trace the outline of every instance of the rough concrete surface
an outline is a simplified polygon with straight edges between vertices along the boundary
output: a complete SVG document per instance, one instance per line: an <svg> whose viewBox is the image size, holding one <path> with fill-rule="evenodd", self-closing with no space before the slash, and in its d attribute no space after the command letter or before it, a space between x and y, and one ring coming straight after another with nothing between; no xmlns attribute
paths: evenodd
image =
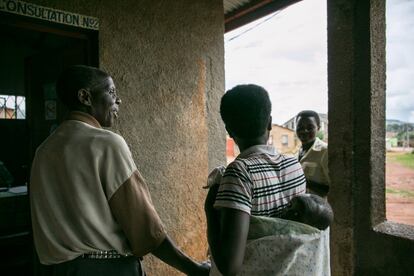
<svg viewBox="0 0 414 276"><path fill-rule="evenodd" d="M414 250L413 227L385 222L385 141L385 81L386 77L385 62L385 1L354 1L334 0L328 2L328 86L330 131L329 136L329 161L332 186L329 198L335 213L335 219L331 233L331 262L333 275L411 275L414 268L412 258Z"/></svg>
<svg viewBox="0 0 414 276"><path fill-rule="evenodd" d="M353 54L352 28L350 27L352 23L352 6L350 2L342 1L328 1L328 91L329 143L329 167L332 184L328 199L332 206L335 215L333 224L331 228L331 269L333 275L352 275L353 271L353 209L352 190L353 186L352 179L352 137L352 93L353 63ZM335 112L338 106L345 107L346 112Z"/></svg>

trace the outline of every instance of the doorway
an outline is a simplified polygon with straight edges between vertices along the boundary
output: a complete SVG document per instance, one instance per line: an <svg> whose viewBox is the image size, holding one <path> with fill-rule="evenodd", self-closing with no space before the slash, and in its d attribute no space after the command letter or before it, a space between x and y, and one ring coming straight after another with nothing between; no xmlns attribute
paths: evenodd
<svg viewBox="0 0 414 276"><path fill-rule="evenodd" d="M55 86L56 81L59 75L65 67L75 64L89 65L98 67L98 31L78 28L15 15L6 14L2 13L0 19L0 36L2 40L0 47L0 144L0 201L0 267L4 268L1 274L19 274L30 275L33 271L33 253L28 192L30 185L29 179L31 163L37 148L66 116L67 109L57 101Z"/></svg>

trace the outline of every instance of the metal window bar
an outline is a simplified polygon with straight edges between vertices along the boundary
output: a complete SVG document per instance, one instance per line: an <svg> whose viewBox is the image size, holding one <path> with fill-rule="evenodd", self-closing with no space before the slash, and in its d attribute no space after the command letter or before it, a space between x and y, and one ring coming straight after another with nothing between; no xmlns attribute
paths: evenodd
<svg viewBox="0 0 414 276"><path fill-rule="evenodd" d="M6 95L0 95L0 119L25 119L26 117L26 112L25 98L24 96Z"/></svg>
<svg viewBox="0 0 414 276"><path fill-rule="evenodd" d="M5 119L15 119L16 117L16 103L15 101L16 97L14 96L9 95L6 102L6 117L9 117ZM7 103L8 101L9 105ZM10 110L11 108L11 112Z"/></svg>
<svg viewBox="0 0 414 276"><path fill-rule="evenodd" d="M5 119L6 117L6 116L5 113L6 115L5 109L6 111L5 105L6 107L6 98L4 97L0 97L0 117L1 115L0 119Z"/></svg>
<svg viewBox="0 0 414 276"><path fill-rule="evenodd" d="M21 96L16 96L16 119L25 119L25 97Z"/></svg>

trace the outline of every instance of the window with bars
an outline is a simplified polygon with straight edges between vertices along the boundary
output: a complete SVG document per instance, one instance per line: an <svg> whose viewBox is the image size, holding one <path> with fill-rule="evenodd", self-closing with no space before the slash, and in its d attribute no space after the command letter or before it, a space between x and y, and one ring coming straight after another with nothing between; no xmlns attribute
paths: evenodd
<svg viewBox="0 0 414 276"><path fill-rule="evenodd" d="M289 139L288 135L282 135L281 140L282 145L284 146L288 146L289 140Z"/></svg>
<svg viewBox="0 0 414 276"><path fill-rule="evenodd" d="M26 99L24 96L8 95L0 95L0 119L25 119L26 117Z"/></svg>

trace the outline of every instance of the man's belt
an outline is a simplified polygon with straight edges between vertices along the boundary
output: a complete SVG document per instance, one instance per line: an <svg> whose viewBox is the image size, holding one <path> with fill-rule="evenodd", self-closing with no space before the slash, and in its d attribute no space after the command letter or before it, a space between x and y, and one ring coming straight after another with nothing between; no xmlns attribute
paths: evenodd
<svg viewBox="0 0 414 276"><path fill-rule="evenodd" d="M87 253L86 253L80 256L83 258L90 259L117 259L130 256L132 255L124 255L120 254L115 250L110 250L108 251L99 251Z"/></svg>

